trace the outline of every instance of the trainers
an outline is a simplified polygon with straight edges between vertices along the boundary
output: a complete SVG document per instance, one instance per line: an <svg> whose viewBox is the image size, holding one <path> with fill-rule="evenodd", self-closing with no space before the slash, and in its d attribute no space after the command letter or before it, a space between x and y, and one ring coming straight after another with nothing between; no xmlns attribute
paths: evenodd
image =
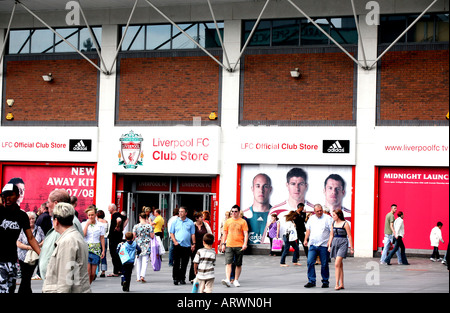
<svg viewBox="0 0 450 313"><path fill-rule="evenodd" d="M236 287L240 287L240 283L236 280L234 280L233 285Z"/></svg>
<svg viewBox="0 0 450 313"><path fill-rule="evenodd" d="M36 274L37 275L35 275L30 279L35 280L41 280L41 277Z"/></svg>
<svg viewBox="0 0 450 313"><path fill-rule="evenodd" d="M431 261L435 262L437 260L434 258L430 258Z"/></svg>
<svg viewBox="0 0 450 313"><path fill-rule="evenodd" d="M230 281L226 279L223 279L222 282L222 284L228 287L232 286L231 285Z"/></svg>

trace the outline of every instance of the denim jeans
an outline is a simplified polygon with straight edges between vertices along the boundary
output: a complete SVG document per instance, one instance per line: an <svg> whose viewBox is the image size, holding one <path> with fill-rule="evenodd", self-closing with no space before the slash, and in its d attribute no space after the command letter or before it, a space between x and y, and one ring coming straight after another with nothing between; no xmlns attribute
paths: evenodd
<svg viewBox="0 0 450 313"><path fill-rule="evenodd" d="M321 264L321 275L323 284L329 284L329 270L328 259L329 253L327 247L319 246L315 246L311 245L309 248L308 253L307 268L308 282L315 284L316 282L316 277L315 266L317 255L319 256Z"/></svg>
<svg viewBox="0 0 450 313"><path fill-rule="evenodd" d="M291 245L294 249L294 252L292 260L293 263L297 263L299 258L299 247L297 241L288 241L287 237L284 234L283 236L284 246L281 258L280 264L285 264L285 260Z"/></svg>
<svg viewBox="0 0 450 313"><path fill-rule="evenodd" d="M386 263L389 264L391 259L395 252L396 252L398 257L398 252L400 251L401 258L398 261L399 264L408 264L406 255L405 251L405 247L401 236L399 236L396 241L394 248L389 254L385 260Z"/></svg>
<svg viewBox="0 0 450 313"><path fill-rule="evenodd" d="M173 253L174 245L172 239L170 239L169 242L169 255L168 259L169 263L169 266L173 266Z"/></svg>
<svg viewBox="0 0 450 313"><path fill-rule="evenodd" d="M384 246L381 257L380 262L386 262L386 259L389 253L390 246L394 243L393 242L394 236L392 235L385 234L384 242ZM400 250L397 250L396 255L397 255L398 263L400 264L402 263L401 252Z"/></svg>

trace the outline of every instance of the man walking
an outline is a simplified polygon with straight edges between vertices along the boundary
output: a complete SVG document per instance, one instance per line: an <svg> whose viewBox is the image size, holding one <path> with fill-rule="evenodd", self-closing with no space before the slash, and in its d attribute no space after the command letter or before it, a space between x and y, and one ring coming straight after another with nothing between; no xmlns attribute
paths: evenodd
<svg viewBox="0 0 450 313"><path fill-rule="evenodd" d="M394 229L396 234L395 239L396 237L396 242L394 248L389 254L385 260L385 261L387 265L391 265L390 261L394 254L395 253L400 249L401 256L401 260L398 260L398 263L404 265L409 265L406 255L405 250L405 246L403 240L405 232L404 227L404 216L403 212L400 212L396 215L399 217L395 220L394 225Z"/></svg>
<svg viewBox="0 0 450 313"><path fill-rule="evenodd" d="M172 222L169 230L170 236L174 245L173 256L173 269L172 271L173 281L175 285L181 284L185 284L187 266L192 253L195 248L195 227L193 221L187 218L187 211L185 207L180 207L178 213L178 218Z"/></svg>
<svg viewBox="0 0 450 313"><path fill-rule="evenodd" d="M53 222L54 230L60 235L56 241L54 251L48 264L48 274L44 282L42 289L42 293L91 293L88 271L88 248L83 237L74 225L75 210L71 204L67 203L59 203L54 207L53 214Z"/></svg>
<svg viewBox="0 0 450 313"><path fill-rule="evenodd" d="M40 277L45 280L48 265L52 255L55 249L55 244L57 240L61 235L54 229L52 221L52 228L47 232L41 251L39 262ZM47 205L49 214L53 221L53 211L55 207L58 203L70 203L70 196L67 190L61 189L56 189L51 191L48 197ZM81 224L76 216L74 214L73 221L73 225L80 233L84 238L84 234L82 229Z"/></svg>
<svg viewBox="0 0 450 313"><path fill-rule="evenodd" d="M299 242L299 246L301 243L303 246L304 251L306 258L308 255L308 249L307 245L304 245L305 234L306 230L305 226L306 214L304 211L304 207L305 207L304 203L299 203L297 206L297 216L295 217L294 222L296 226L297 234Z"/></svg>
<svg viewBox="0 0 450 313"><path fill-rule="evenodd" d="M118 277L121 272L122 264L119 256L117 252L117 246L122 242L123 234L123 229L126 218L117 210L117 206L113 203L108 206L108 210L111 215L111 221L109 233L108 237L109 241L109 247L113 265L113 273L107 276L110 277Z"/></svg>
<svg viewBox="0 0 450 313"><path fill-rule="evenodd" d="M16 264L18 258L17 251L17 241L22 230L25 234L30 245L35 252L40 254L40 248L38 243L32 233L29 219L26 213L22 211L17 203L19 196L19 188L15 185L10 183L5 185L1 192L0 201L0 237L2 240L2 249L0 249L0 293L14 293L16 286L17 269Z"/></svg>
<svg viewBox="0 0 450 313"><path fill-rule="evenodd" d="M306 225L306 232L304 241L304 245L309 245L307 263L308 271L307 269L308 283L303 287L307 288L316 287L316 278L315 265L317 254L320 258L321 266L322 288L329 288L329 275L328 254L329 254L327 246L330 234L332 222L332 218L328 215L323 213L323 209L320 204L316 204L314 207L315 214L310 217Z"/></svg>
<svg viewBox="0 0 450 313"><path fill-rule="evenodd" d="M395 216L393 215L395 214L397 210L397 205L392 203L390 212L386 214L385 221L385 226L384 231L385 235L384 240L384 246L381 257L380 262L380 264L386 264L386 259L389 253L389 250L392 243L393 245L393 240L396 235L396 233L394 227ZM397 250L397 254L398 262L402 263L400 252L400 250Z"/></svg>
<svg viewBox="0 0 450 313"><path fill-rule="evenodd" d="M224 224L223 233L221 244L221 251L225 252L226 272L226 279L222 280L222 283L228 287L232 286L230 281L233 261L236 266L235 274L235 278L233 283L235 287L240 287L239 279L242 269L242 263L244 251L247 249L248 239L248 226L246 221L240 217L240 208L237 204L231 208L231 218L227 219Z"/></svg>

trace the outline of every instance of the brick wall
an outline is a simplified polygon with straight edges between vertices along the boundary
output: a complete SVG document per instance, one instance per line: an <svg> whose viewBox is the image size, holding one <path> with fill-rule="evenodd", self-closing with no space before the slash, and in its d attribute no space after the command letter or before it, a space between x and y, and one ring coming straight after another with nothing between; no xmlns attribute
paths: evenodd
<svg viewBox="0 0 450 313"><path fill-rule="evenodd" d="M380 120L445 120L445 116L449 109L449 50L434 50L432 51L396 51L388 52L383 58L381 63L380 78Z"/></svg>
<svg viewBox="0 0 450 313"><path fill-rule="evenodd" d="M30 123L51 121L62 122L70 121L81 122L97 122L97 83L98 71L84 59L71 59L69 60L31 60L7 61L6 66L5 89L4 99L14 99L14 104L12 108L5 107L4 111L14 113L14 121L6 123L11 126L17 121ZM41 76L52 72L53 82L44 82Z"/></svg>
<svg viewBox="0 0 450 313"><path fill-rule="evenodd" d="M120 66L118 114L118 121L146 121L150 122L165 121L192 121L195 116L207 120L210 113L219 109L219 92L220 88L219 73L221 69L216 63L207 56L189 57L182 57L125 58L120 59Z"/></svg>
<svg viewBox="0 0 450 313"><path fill-rule="evenodd" d="M335 121L342 120L353 121L354 73L354 63L343 52L337 53L314 53L247 55L245 59L243 106L243 120L265 120L269 121L286 120L303 121L328 120ZM302 75L299 79L290 77L290 70L295 68L299 68Z"/></svg>

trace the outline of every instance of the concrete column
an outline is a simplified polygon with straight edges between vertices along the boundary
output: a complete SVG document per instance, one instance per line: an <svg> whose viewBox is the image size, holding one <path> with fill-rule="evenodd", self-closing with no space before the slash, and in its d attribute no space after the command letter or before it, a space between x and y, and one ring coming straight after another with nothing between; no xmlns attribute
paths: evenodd
<svg viewBox="0 0 450 313"><path fill-rule="evenodd" d="M233 153L235 150L235 137L237 128L239 125L239 106L240 66L237 66L236 72L231 73L223 69L222 94L222 110L221 114L222 134L222 144L220 166L221 177L220 178L220 195L219 204L220 208L219 217L221 221L225 211L229 210L236 202L237 163ZM227 20L223 23L225 28L224 35L224 42L232 68L240 55L241 41L241 20Z"/></svg>
<svg viewBox="0 0 450 313"><path fill-rule="evenodd" d="M98 208L104 210L108 216L107 207L112 202L112 174L111 172L112 164L117 161L117 157L111 148L115 143L111 135L114 129L115 115L116 79L116 68L114 67L111 75L100 74L99 101L98 124L98 154L96 198L96 204ZM118 41L118 29L117 25L103 25L102 32L102 56L108 69L113 63Z"/></svg>
<svg viewBox="0 0 450 313"><path fill-rule="evenodd" d="M357 84L357 106L356 155L355 191L355 208L353 213L355 217L354 223L355 231L355 236L354 241L356 257L373 257L373 240L374 233L373 229L374 217L374 181L375 183L373 150L375 142L376 111L377 91L377 68L370 70L358 69ZM369 65L373 63L377 56L377 25L366 25L365 16L361 16L359 25L363 42L364 49ZM359 53L358 58L363 65L362 47L360 46L358 50Z"/></svg>

